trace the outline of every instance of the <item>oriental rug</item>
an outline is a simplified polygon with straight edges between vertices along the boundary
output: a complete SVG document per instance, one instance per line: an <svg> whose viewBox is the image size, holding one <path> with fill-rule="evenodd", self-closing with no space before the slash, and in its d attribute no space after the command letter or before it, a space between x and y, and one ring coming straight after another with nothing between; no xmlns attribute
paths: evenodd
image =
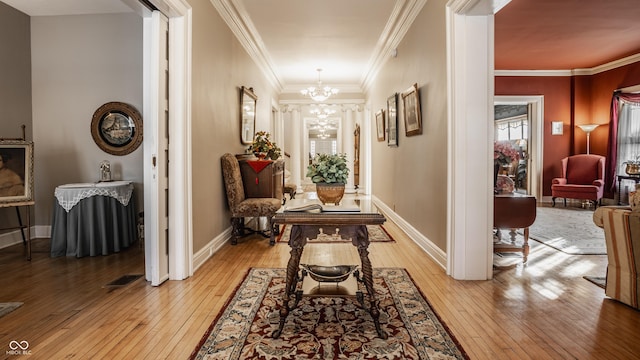
<svg viewBox="0 0 640 360"><path fill-rule="evenodd" d="M395 241L382 225L367 225L367 229L369 234L369 241L372 242L396 242ZM336 233L336 229L328 229L322 231L316 239L311 239L315 243L346 242ZM284 225L276 242L281 242L288 243L290 236L291 226Z"/></svg>
<svg viewBox="0 0 640 360"><path fill-rule="evenodd" d="M11 312L19 307L24 304L21 302L9 302L5 303L0 303L0 317L1 317Z"/></svg>
<svg viewBox="0 0 640 360"><path fill-rule="evenodd" d="M272 332L278 328L279 318L279 308L285 285L286 269L261 269L255 268L250 270L247 276L207 331L192 354L191 359L378 359L469 359L466 354L446 327L404 269L394 268L373 268L374 285L381 308L380 324L389 336L385 341L378 337L372 318L360 306L355 297L303 296L298 306L289 315L281 335L277 340L271 337Z"/></svg>
<svg viewBox="0 0 640 360"><path fill-rule="evenodd" d="M558 207L537 207L537 213L535 222L530 228L529 238L568 254L577 255L606 255L606 244L604 234L604 230L596 226L593 221L593 210Z"/></svg>

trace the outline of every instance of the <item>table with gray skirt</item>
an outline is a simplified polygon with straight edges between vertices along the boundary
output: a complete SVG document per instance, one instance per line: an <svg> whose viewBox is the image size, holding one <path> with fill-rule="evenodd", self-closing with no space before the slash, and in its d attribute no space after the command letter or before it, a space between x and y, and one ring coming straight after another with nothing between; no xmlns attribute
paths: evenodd
<svg viewBox="0 0 640 360"><path fill-rule="evenodd" d="M82 257L87 256L107 255L119 252L127 248L137 241L136 208L133 193L133 184L129 181L112 181L114 182L70 184L58 186L55 190L56 200L54 204L51 233L51 257L68 256Z"/></svg>

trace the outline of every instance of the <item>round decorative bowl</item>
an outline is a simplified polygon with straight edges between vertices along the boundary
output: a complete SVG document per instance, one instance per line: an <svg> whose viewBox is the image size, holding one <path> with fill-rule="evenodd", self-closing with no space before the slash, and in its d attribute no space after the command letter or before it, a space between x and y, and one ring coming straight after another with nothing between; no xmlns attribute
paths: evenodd
<svg viewBox="0 0 640 360"><path fill-rule="evenodd" d="M345 188L345 184L333 183L316 183L316 192L320 201L324 204L332 203L338 206L344 194Z"/></svg>
<svg viewBox="0 0 640 360"><path fill-rule="evenodd" d="M633 164L627 163L626 165L625 172L629 175L640 175L640 164Z"/></svg>
<svg viewBox="0 0 640 360"><path fill-rule="evenodd" d="M320 282L333 282L338 283L344 281L357 269L358 265L349 265L327 266L315 265L301 264L300 266L308 273L313 280Z"/></svg>

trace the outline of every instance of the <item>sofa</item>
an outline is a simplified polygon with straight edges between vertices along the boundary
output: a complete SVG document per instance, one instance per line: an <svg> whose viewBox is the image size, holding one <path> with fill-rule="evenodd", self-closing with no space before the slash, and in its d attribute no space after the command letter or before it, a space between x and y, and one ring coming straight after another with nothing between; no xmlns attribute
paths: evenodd
<svg viewBox="0 0 640 360"><path fill-rule="evenodd" d="M631 207L615 206L603 206L596 209L593 215L593 220L596 225L604 229L606 243L608 263L606 277L605 294L609 297L640 310L638 301L640 288L640 279L638 275L640 271L640 207L632 211Z"/></svg>

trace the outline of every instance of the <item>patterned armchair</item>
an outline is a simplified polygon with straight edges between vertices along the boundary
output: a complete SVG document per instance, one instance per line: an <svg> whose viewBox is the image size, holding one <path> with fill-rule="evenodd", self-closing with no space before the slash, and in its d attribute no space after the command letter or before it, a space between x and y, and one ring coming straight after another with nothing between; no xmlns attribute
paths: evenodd
<svg viewBox="0 0 640 360"><path fill-rule="evenodd" d="M555 206L555 199L559 197L564 199L564 205L566 206L566 198L588 200L592 202L596 208L604 193L604 179L605 157L599 155L587 154L582 154L567 157L562 160L562 177L552 179L552 198L553 206Z"/></svg>
<svg viewBox="0 0 640 360"><path fill-rule="evenodd" d="M271 232L275 233L279 232L277 226L272 223L272 218L275 213L281 206L281 199L269 198L246 198L244 192L242 179L239 164L237 159L233 154L227 153L222 156L221 161L227 199L231 214L232 232L232 245L236 245L239 238L245 236L246 231L253 233L254 231L245 227L244 220L245 217L267 217L269 221L269 228ZM274 237L271 236L270 245L275 245Z"/></svg>
<svg viewBox="0 0 640 360"><path fill-rule="evenodd" d="M596 225L604 229L606 242L608 263L606 277L605 295L640 310L638 299L640 295L639 283L640 263L640 211L631 211L630 207L608 206L599 207L594 213L593 220Z"/></svg>

